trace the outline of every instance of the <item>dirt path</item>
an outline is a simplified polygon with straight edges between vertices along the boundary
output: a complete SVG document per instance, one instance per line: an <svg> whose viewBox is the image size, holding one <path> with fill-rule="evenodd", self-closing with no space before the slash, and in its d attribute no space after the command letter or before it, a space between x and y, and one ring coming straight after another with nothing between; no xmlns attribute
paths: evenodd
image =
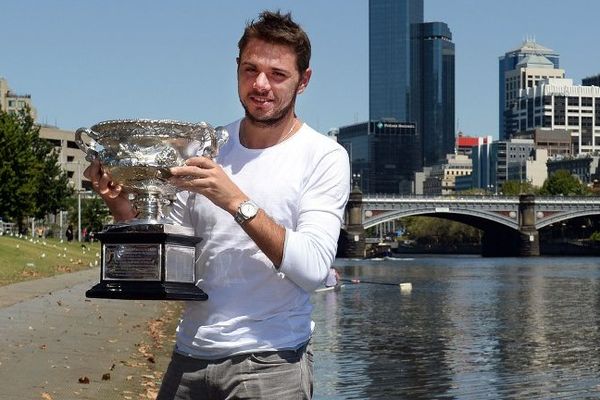
<svg viewBox="0 0 600 400"><path fill-rule="evenodd" d="M84 293L98 278L98 269L0 287L0 400L18 400L109 399L140 398L122 390L126 386L141 385L140 363L155 362L142 357L136 360L130 356L140 353L140 344L148 335L148 322L161 316L165 307L164 301L133 301L94 299L86 299Z"/></svg>

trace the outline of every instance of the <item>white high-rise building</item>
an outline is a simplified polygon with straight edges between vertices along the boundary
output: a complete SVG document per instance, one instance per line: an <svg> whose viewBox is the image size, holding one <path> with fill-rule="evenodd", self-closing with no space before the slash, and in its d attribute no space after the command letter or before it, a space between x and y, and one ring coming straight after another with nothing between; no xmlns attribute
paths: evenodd
<svg viewBox="0 0 600 400"><path fill-rule="evenodd" d="M58 162L62 169L66 171L68 176L70 185L77 191L84 190L91 190L91 184L89 180L83 176L83 172L90 163L85 159L86 155L77 145L75 141L75 133L50 126L41 126L39 136L53 145L59 156ZM86 143L89 141L86 139Z"/></svg>
<svg viewBox="0 0 600 400"><path fill-rule="evenodd" d="M537 67L548 69L547 61L551 62L553 68L559 69L559 54L552 49L542 46L533 39L526 39L519 47L509 51L499 58L499 139L508 139L511 132L507 131L507 122L510 122L512 103L516 98L507 99L507 92L516 90L526 88L529 83L530 79L523 79L513 83L507 82L507 74L514 78L514 72L519 70L518 66L522 66L524 61L528 58L532 65L537 63ZM545 60L539 60L535 60L540 56L544 56ZM536 74L532 74L531 80L534 80Z"/></svg>
<svg viewBox="0 0 600 400"><path fill-rule="evenodd" d="M533 87L527 88L519 92L520 101L512 108L515 119L521 131L538 128L550 130L555 129L565 129L571 134L572 154L593 153L600 151L600 87L575 85L571 79L556 79L550 78Z"/></svg>
<svg viewBox="0 0 600 400"><path fill-rule="evenodd" d="M36 110L33 106L31 100L31 95L27 94L17 94L10 90L8 83L6 79L0 76L0 110L7 112L18 112L28 106L30 110L30 114L34 120L37 118L37 114Z"/></svg>
<svg viewBox="0 0 600 400"><path fill-rule="evenodd" d="M504 109L506 138L512 137L512 135L525 129L524 127L519 125L517 115L520 110L520 94L522 90L537 86L539 83L551 78L565 78L565 72L563 69L555 68L553 63L549 59L542 55L530 54L517 64L514 70L507 71L505 74L505 100Z"/></svg>

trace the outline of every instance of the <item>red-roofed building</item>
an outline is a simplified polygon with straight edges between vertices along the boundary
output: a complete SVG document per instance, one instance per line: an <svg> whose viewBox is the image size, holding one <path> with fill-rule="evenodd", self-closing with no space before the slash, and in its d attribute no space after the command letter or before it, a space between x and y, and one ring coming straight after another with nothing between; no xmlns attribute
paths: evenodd
<svg viewBox="0 0 600 400"><path fill-rule="evenodd" d="M463 132L458 132L455 145L456 153L466 155L470 157L472 152L472 147L477 146L483 144L488 144L488 140L489 136L483 137L464 136Z"/></svg>

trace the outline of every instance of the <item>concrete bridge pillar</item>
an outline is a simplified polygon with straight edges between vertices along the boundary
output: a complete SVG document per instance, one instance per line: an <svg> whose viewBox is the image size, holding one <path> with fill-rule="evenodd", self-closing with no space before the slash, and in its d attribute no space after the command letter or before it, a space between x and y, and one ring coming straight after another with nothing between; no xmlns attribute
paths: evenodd
<svg viewBox="0 0 600 400"><path fill-rule="evenodd" d="M535 199L535 195L521 195L519 199L519 227L518 231L502 226L489 226L484 229L484 233L482 239L482 255L489 257L500 257L513 256L517 257L530 256L540 256L539 233L535 227L536 220Z"/></svg>
<svg viewBox="0 0 600 400"><path fill-rule="evenodd" d="M365 237L364 228L362 224L362 193L356 184L350 194L346 209L345 227L342 228L339 239L337 257L348 258L365 258Z"/></svg>
<svg viewBox="0 0 600 400"><path fill-rule="evenodd" d="M519 202L519 214L520 218L519 223L519 239L518 250L519 256L540 256L539 233L535 227L536 220L535 203L535 196L530 194L520 195Z"/></svg>

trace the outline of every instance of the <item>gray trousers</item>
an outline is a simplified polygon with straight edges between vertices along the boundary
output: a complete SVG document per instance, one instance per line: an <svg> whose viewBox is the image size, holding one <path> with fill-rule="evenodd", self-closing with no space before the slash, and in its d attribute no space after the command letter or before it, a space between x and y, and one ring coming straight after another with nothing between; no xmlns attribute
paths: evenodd
<svg viewBox="0 0 600 400"><path fill-rule="evenodd" d="M164 376L157 400L215 400L238 399L275 400L303 400L312 398L313 386L313 358L312 347L310 341L298 350L245 354L217 360L205 360L193 358L175 352Z"/></svg>

